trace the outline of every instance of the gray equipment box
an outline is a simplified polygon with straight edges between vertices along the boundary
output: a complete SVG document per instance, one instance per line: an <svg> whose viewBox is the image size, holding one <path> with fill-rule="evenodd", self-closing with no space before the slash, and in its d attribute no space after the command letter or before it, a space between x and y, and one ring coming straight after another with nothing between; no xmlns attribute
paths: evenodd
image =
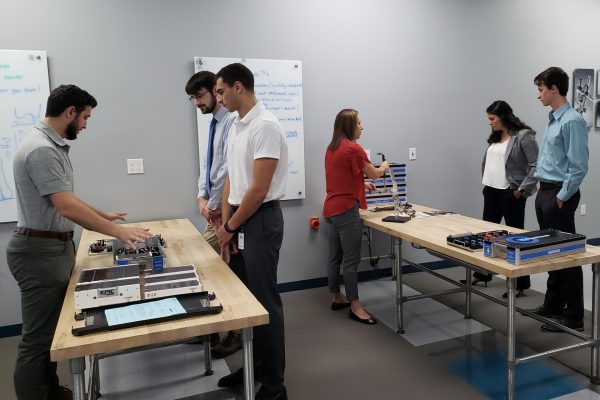
<svg viewBox="0 0 600 400"><path fill-rule="evenodd" d="M114 264L119 265L138 264L140 269L140 270L151 269L154 271L158 272L162 271L165 266L165 256L161 241L159 236L153 236L146 239L144 243L136 243L136 249L131 249L121 241L117 239L114 239L112 249L113 250Z"/></svg>

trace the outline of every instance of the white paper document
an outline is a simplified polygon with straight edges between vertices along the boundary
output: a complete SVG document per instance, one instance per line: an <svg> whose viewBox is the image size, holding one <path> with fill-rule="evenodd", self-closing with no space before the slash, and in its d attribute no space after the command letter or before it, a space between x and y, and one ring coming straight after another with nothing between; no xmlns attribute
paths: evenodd
<svg viewBox="0 0 600 400"><path fill-rule="evenodd" d="M105 315L109 326L117 325L140 321L148 320L181 314L185 314L186 310L182 306L176 298L171 297L155 301L148 302L110 309L105 310Z"/></svg>

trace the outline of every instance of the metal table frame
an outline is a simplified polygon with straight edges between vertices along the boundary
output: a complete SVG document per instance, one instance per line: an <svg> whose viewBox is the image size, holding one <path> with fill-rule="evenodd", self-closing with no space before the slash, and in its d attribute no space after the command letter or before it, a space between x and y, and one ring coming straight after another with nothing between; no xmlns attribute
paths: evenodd
<svg viewBox="0 0 600 400"><path fill-rule="evenodd" d="M90 370L88 384L88 390L86 393L85 378L84 374L86 365L84 356L75 358L69 360L69 366L72 378L73 396L73 400L94 400L100 397L99 360L103 358L156 348L164 347L189 341L189 339L179 341L128 349L118 352L90 355ZM252 342L253 336L253 327L242 328L244 379L244 400L250 400L254 399L253 346ZM205 375L209 376L213 374L212 367L212 362L210 350L210 335L203 336L203 342L205 353Z"/></svg>
<svg viewBox="0 0 600 400"><path fill-rule="evenodd" d="M599 317L600 303L600 263L592 263L593 280L592 305L592 322L591 337L561 325L553 320L541 317L526 310L516 307L515 297L516 293L516 277L506 277L507 301L501 300L473 288L471 284L471 272L473 268L478 270L482 268L421 246L413 245L413 247L423 249L434 256L451 261L465 267L466 285L438 273L422 265L402 258L402 239L392 235L391 257L394 261L393 274L396 278L396 333L404 333L404 325L403 304L408 301L438 296L465 291L465 318L471 318L471 295L475 294L507 307L507 400L515 400L515 369L517 365L523 364L552 356L559 353L587 347L591 347L591 374L590 379L593 384L600 384L600 357L599 349L600 321ZM544 323L552 325L581 340L579 343L546 351L525 357L516 358L515 351L516 338L515 311ZM402 266L403 262L431 275L457 286L458 288L431 293L408 296L403 296L403 275Z"/></svg>

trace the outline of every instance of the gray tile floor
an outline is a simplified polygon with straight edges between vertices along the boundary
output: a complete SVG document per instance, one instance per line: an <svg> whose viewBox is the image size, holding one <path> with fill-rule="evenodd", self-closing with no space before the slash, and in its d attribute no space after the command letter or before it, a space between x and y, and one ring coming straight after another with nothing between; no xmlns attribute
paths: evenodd
<svg viewBox="0 0 600 400"><path fill-rule="evenodd" d="M109 400L144 400L152 398L159 399L172 399L189 397L199 393L205 393L220 390L217 386L217 380L231 372L223 359L212 361L213 375L205 376L203 345L180 344L172 346L115 356L100 360L100 380L102 399ZM228 394L222 399L235 399L234 395Z"/></svg>
<svg viewBox="0 0 600 400"><path fill-rule="evenodd" d="M468 320L459 312L438 301L431 299L421 299L408 302L404 304L405 334L400 335L413 345L422 348L437 364L447 365L473 357L484 357L488 354L500 353L500 362L504 363L505 358L506 336L473 319ZM395 294L396 282L388 278L372 281L362 282L359 287L361 300L367 309L381 322L392 329L396 328L395 315ZM555 378L568 381L567 387L581 386L585 389L555 397L546 397L542 394L538 398L558 400L599 399L598 388L590 384L588 377L561 363L549 359L543 361L543 368L549 369ZM444 272L456 278L465 272L462 268L455 268ZM421 293L405 285L402 293L407 296ZM506 315L504 309L499 306L493 311L501 320ZM494 391L482 384L479 389L488 390L489 397L494 399ZM533 353L533 351L520 344L518 350L524 353ZM411 274L408 280L424 278L424 274ZM536 382L534 376L534 384L542 385L553 384L544 381ZM527 393L527 398L532 398L531 393L521 388L521 394ZM532 373L540 373L540 366L536 367ZM504 399L504 391L495 394ZM531 377L520 377L522 382ZM516 376L519 383L519 369ZM464 296L462 293L454 296ZM494 362L499 361L496 356ZM528 374L527 370L521 373ZM588 349L585 356L589 354ZM562 382L554 383L558 385Z"/></svg>
<svg viewBox="0 0 600 400"><path fill-rule="evenodd" d="M498 309L485 309L476 301L475 319L466 321L452 301L454 294L440 301L425 299L407 303L406 334L398 336L393 330L395 318L395 283L387 279L361 283L359 290L364 305L383 323L373 326L362 325L350 320L346 310L334 312L329 309L330 300L326 287L283 294L286 322L286 342L287 356L286 383L290 399L328 399L335 398L358 399L370 398L379 399L432 399L436 398L470 400L490 398L471 384L447 369L448 363L467 349L477 355L479 346L498 346L504 342L502 334L490 328L498 326L498 321L489 318L489 314L498 313ZM216 388L216 379L241 365L241 353L213 363L215 375L204 377L203 347L196 345L177 345L169 347L107 358L101 361L101 399L133 399L226 400L241 399L241 390L225 390ZM12 373L18 337L0 339L0 399L13 400ZM562 364L554 368L579 385L581 390L556 398L563 400L600 399L587 377ZM428 289L420 281L419 274L411 274L409 285L420 290ZM59 375L63 383L70 384L67 363L59 365ZM502 290L501 282L486 288L489 292ZM538 331L538 325L525 325L524 334L529 329ZM413 288L405 293L417 293ZM552 340L561 341L556 335Z"/></svg>
<svg viewBox="0 0 600 400"><path fill-rule="evenodd" d="M446 306L435 300L430 298L411 301L406 303L404 309L404 325L405 333L400 335L415 346L419 346L440 341L472 334L489 330L490 328L474 319L465 319L463 314ZM361 283L360 288L360 295L362 304L382 322L392 330L396 330L396 310L389 300L395 298L395 281L386 278L379 280ZM409 296L421 293L415 290L405 285L403 285L403 296Z"/></svg>

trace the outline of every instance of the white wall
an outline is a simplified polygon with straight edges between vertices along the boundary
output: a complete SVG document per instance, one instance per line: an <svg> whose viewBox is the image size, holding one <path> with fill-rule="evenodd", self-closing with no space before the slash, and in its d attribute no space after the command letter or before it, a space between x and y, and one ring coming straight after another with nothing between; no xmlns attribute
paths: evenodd
<svg viewBox="0 0 600 400"><path fill-rule="evenodd" d="M48 50L51 86L73 82L91 92L99 101L85 133L73 144L71 155L75 170L76 193L99 208L128 211L131 221L186 217L202 228L195 201L198 158L194 108L188 103L183 88L193 69L193 55L303 60L307 198L284 203L286 230L279 271L280 283L325 276L326 229L310 232L307 217L320 214L324 195L323 153L331 135L334 116L344 106L359 109L365 128L361 144L375 153L383 150L391 161L406 161L408 147L417 147L418 160L409 163L410 201L480 217L482 208L480 162L488 133L484 109L494 100L503 99L512 104L516 114L542 134L548 114L536 99L533 76L552 64L570 71L575 67L600 68L600 58L595 48L600 29L589 16L600 15L600 3L592 0L486 0L373 0L293 1L289 0L219 1L110 0L89 2L70 0L0 0L4 12L0 29L0 48ZM582 187L583 201L588 207L588 217L575 220L580 232L599 238L600 189L591 184L600 172L593 159L600 137L594 132L590 133L591 170ZM0 263L0 326L20 323L18 290L2 256ZM126 176L125 158L144 158L146 173L142 176ZM0 250L2 254L15 224L0 224ZM532 205L529 201L526 228L537 229ZM390 241L377 234L379 250L387 251ZM418 253L416 259L433 260Z"/></svg>

